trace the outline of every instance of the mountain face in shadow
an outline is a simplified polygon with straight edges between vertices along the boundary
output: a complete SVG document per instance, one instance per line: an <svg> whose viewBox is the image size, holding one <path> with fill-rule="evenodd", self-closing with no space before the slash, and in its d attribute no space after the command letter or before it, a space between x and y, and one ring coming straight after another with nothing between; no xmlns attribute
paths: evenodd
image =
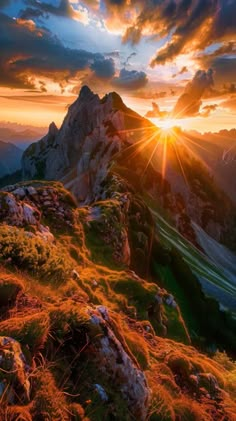
<svg viewBox="0 0 236 421"><path fill-rule="evenodd" d="M198 155L208 166L210 172L219 186L224 190L234 203L236 203L236 132L235 128L230 130L222 130L217 133L207 133L203 134L197 133L188 133L189 140L192 144L193 149Z"/></svg>
<svg viewBox="0 0 236 421"><path fill-rule="evenodd" d="M20 170L21 166L21 158L23 154L23 151L12 143L7 143L0 141L0 154L1 158L0 163L0 177L10 174L18 170Z"/></svg>

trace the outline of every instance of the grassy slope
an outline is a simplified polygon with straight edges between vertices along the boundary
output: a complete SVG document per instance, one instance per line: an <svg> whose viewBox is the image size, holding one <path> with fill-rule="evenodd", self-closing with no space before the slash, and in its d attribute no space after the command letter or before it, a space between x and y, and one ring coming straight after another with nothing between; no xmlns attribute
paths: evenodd
<svg viewBox="0 0 236 421"><path fill-rule="evenodd" d="M65 199L71 206L74 217L73 227L61 225L59 229L56 221L48 217L47 222L56 238L56 244L44 266L38 265L33 257L33 264L28 265L31 246L35 252L35 241L29 240L23 254L16 254L17 258L14 262L6 262L5 249L0 251L1 270L0 283L1 297L4 291L11 308L1 308L0 335L9 335L20 341L28 362L33 365L31 402L21 402L8 408L8 413L12 413L12 420L20 416L26 421L47 415L53 420L90 420L99 421L104 419L123 420L133 420L125 401L118 392L115 382L100 370L98 364L93 358L96 351L96 337L100 332L92 331L87 319L86 305L104 305L109 309L113 330L127 352L146 374L152 391L149 407L149 416L151 420L176 420L177 415L182 420L217 420L213 407L209 409L210 400L200 394L197 400L191 385L191 376L195 373L213 373L222 388L231 394L220 399L219 408L232 420L236 409L233 402L236 393L233 380L236 372L235 365L219 353L220 363L209 359L191 347L180 343L186 336L183 330L183 325L170 307L164 306L164 312L169 321L169 339L156 336L155 331L159 333L157 320L149 316L148 309L153 300L157 290L157 285L151 281L139 280L121 264L114 262L110 248L103 240L96 225L86 222L87 209L78 210L65 191ZM0 226L0 236L11 238L12 254L16 250L23 235L22 228L12 235L12 229ZM178 284L173 292L174 278L170 271L160 266L156 270L169 282L171 292L178 294ZM109 403L103 403L92 386L97 383L102 384L109 397ZM23 300L23 307L18 303L14 292L18 289L27 296L30 306ZM67 263L59 267L59 278L55 283L55 270L57 269L58 255ZM36 256L44 256L46 245L40 243ZM0 417L6 414L6 400L2 398ZM79 274L79 279L72 279L70 269L75 269ZM206 381L206 390L211 389L210 383ZM90 345L86 351L88 337ZM186 315L191 310L186 307ZM22 261L26 264L23 270Z"/></svg>

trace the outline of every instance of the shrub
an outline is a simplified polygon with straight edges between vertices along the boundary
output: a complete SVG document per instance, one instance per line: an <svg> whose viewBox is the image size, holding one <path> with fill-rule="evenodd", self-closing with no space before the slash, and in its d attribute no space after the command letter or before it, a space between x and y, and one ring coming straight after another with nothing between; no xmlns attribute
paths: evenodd
<svg viewBox="0 0 236 421"><path fill-rule="evenodd" d="M37 349L41 348L44 344L46 340L49 330L49 320L48 316L46 312L42 312L32 315L27 315L23 317L13 317L4 321L0 322L0 336L9 336L19 341L23 346L28 346L29 350L33 352Z"/></svg>
<svg viewBox="0 0 236 421"><path fill-rule="evenodd" d="M0 311L2 312L3 307L4 308L8 308L12 307L15 303L16 298L18 293L23 289L23 286L21 282L13 275L1 274L0 277Z"/></svg>
<svg viewBox="0 0 236 421"><path fill-rule="evenodd" d="M52 277L55 282L63 282L68 276L72 269L72 264L69 258L66 258L60 250L54 245L49 244L42 239L27 232L21 229L4 225L0 227L0 261L4 261L9 260L12 264L20 269L24 269L41 278L47 279Z"/></svg>

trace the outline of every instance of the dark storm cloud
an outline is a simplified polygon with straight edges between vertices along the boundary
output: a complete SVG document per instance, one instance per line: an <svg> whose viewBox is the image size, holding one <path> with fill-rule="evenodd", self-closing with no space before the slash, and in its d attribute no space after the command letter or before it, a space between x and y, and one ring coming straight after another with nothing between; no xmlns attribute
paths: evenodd
<svg viewBox="0 0 236 421"><path fill-rule="evenodd" d="M78 72L88 69L92 70L98 78L104 78L113 76L114 72L112 59L105 59L103 55L99 53L91 53L84 50L77 50L64 47L62 43L53 35L48 30L36 27L34 23L30 21L18 20L12 19L4 14L0 13L0 25L1 29L0 36L0 85L15 88L21 88L32 89L36 88L36 77L46 77L59 83L63 82L67 83L70 77L76 77ZM41 88L43 91L45 87L41 84Z"/></svg>
<svg viewBox="0 0 236 421"><path fill-rule="evenodd" d="M198 55L197 60L200 67L209 68L213 68L215 72L215 79L216 83L224 83L226 80L228 83L232 83L236 82L236 41L229 41L224 43L219 47L215 50L210 53Z"/></svg>
<svg viewBox="0 0 236 421"><path fill-rule="evenodd" d="M120 72L119 76L114 78L112 82L114 86L115 86L119 88L133 90L139 89L143 87L147 84L148 80L146 73L142 71L131 70L131 71L127 70L124 68L120 70Z"/></svg>
<svg viewBox="0 0 236 421"><path fill-rule="evenodd" d="M96 76L102 78L100 79L106 78L104 79L109 79L113 77L115 73L115 66L114 61L111 57L110 59L106 59L96 60L91 65L91 69L95 72Z"/></svg>
<svg viewBox="0 0 236 421"><path fill-rule="evenodd" d="M214 70L215 74L215 79L218 84L222 84L226 81L229 83L236 83L236 57L225 56L221 56L219 57L213 56L212 58L211 54L209 57L205 56L204 59L199 60L202 66L203 64L205 68L211 67Z"/></svg>
<svg viewBox="0 0 236 421"><path fill-rule="evenodd" d="M51 14L57 16L65 17L70 18L79 18L79 12L76 11L72 6L69 1L70 0L61 0L58 6L49 3L43 2L36 0L25 0L25 3L28 7L24 10L22 10L20 16L25 19L31 19L36 17L43 16Z"/></svg>
<svg viewBox="0 0 236 421"><path fill-rule="evenodd" d="M214 84L213 77L213 73L212 69L207 70L209 71L198 70L192 80L186 86L183 94L179 98L174 108L173 112L173 116L177 118L178 117L182 117L193 116L198 114L202 103L201 100L206 90L211 89Z"/></svg>

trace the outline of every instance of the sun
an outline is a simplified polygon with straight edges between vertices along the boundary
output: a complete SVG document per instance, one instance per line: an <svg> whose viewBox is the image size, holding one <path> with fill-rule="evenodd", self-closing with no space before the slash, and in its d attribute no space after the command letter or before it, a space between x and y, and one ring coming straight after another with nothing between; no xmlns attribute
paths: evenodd
<svg viewBox="0 0 236 421"><path fill-rule="evenodd" d="M174 120L170 119L165 119L161 121L158 122L160 123L158 123L162 131L171 132L173 129L175 125L175 124Z"/></svg>

